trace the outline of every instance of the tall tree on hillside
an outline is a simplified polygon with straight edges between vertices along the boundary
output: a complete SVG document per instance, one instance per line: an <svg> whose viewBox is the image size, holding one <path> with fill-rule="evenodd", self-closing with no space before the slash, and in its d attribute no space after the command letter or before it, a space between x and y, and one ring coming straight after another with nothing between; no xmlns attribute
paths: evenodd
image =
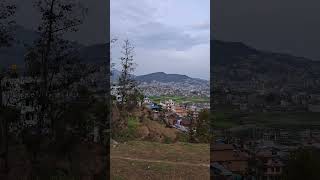
<svg viewBox="0 0 320 180"><path fill-rule="evenodd" d="M132 93L132 91L136 86L136 82L133 76L133 72L135 68L135 65L133 57L134 51L134 47L128 39L126 39L123 44L121 54L122 52L122 57L120 58L121 62L122 71L120 76L119 79L119 83L120 89L119 87L119 92L121 96L121 107L124 108L126 107L125 103L129 103L128 100L129 102L130 93Z"/></svg>
<svg viewBox="0 0 320 180"><path fill-rule="evenodd" d="M194 132L195 128L196 122L193 115L192 111L189 110L187 113L187 118L190 123L189 130L189 141L192 143L196 141L195 138L195 130Z"/></svg>
<svg viewBox="0 0 320 180"><path fill-rule="evenodd" d="M41 130L44 126L44 119L47 118L51 120L51 127L54 127L54 120L63 112L51 111L62 105L60 109L65 108L64 103L60 103L55 99L59 93L61 96L69 94L74 82L80 81L81 78L84 71L85 66L80 63L77 54L77 49L75 48L73 43L63 38L65 33L76 32L78 28L83 22L86 13L86 9L80 4L78 0L50 0L46 1L40 0L36 0L35 6L38 10L41 16L41 21L38 27L38 32L40 36L35 42L33 47L30 48L25 59L29 75L34 77L34 86L29 93L30 98L37 100L37 120L38 130Z"/></svg>
<svg viewBox="0 0 320 180"><path fill-rule="evenodd" d="M116 42L118 39L116 38L112 38L110 42L110 48L113 48L113 46ZM110 52L110 63L111 61L110 66L111 71L114 67L115 65L116 64L112 62L111 50ZM112 76L112 74L109 75Z"/></svg>
<svg viewBox="0 0 320 180"><path fill-rule="evenodd" d="M82 99L80 91L78 87L82 84L87 85L92 79L87 79L88 75L98 71L97 67L83 63L79 55L76 43L69 41L65 39L65 34L76 32L83 22L87 12L87 8L83 7L79 0L36 0L35 6L41 16L41 21L38 28L39 37L29 49L25 59L28 75L32 77L33 82L29 88L24 90L29 98L34 100L33 107L36 114L36 132L32 132L30 128L25 128L24 144L32 149L33 154L39 153L42 142L47 141L52 142L47 146L52 146L56 149L53 153L58 156L58 151L67 151L71 152L70 142L75 142L83 138L81 132L86 127L87 119L81 117L78 122L74 121L75 117L69 118L68 113L85 103L79 103ZM67 149L63 144L68 144ZM47 132L49 136L42 134ZM67 136L60 136L63 134ZM46 149L42 150L47 152Z"/></svg>
<svg viewBox="0 0 320 180"><path fill-rule="evenodd" d="M195 126L196 130L196 136L199 140L201 142L206 143L210 142L210 115L209 110L203 110L201 111L200 112Z"/></svg>
<svg viewBox="0 0 320 180"><path fill-rule="evenodd" d="M8 133L9 123L11 119L12 118L9 118L12 113L11 109L7 109L3 104L3 98L2 100L3 94L2 95L3 92L2 81L5 75L5 70L1 69L0 70L0 124L0 160L3 159L4 161L4 169L7 173L8 171ZM14 15L16 10L16 6L12 4L9 4L6 0L2 0L0 3L0 48L10 46L13 40L14 40L12 34L11 34L13 26L15 22L12 18Z"/></svg>

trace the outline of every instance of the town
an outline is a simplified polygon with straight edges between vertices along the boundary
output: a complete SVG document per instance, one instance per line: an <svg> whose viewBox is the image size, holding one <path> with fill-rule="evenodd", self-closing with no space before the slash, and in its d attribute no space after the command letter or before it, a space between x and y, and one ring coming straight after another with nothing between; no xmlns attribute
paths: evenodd
<svg viewBox="0 0 320 180"><path fill-rule="evenodd" d="M216 41L216 45L225 49L236 47L242 48L241 54L223 54L217 55L214 71L214 76L211 94L213 100L212 109L213 129L214 135L211 145L211 171L215 179L264 179L269 180L282 179L289 173L293 173L290 164L294 163L295 156L300 157L298 153L320 152L320 126L319 119L320 111L319 72L320 64L314 61L283 54L261 52L239 43L229 43ZM228 58L227 63L218 57ZM305 159L298 163L309 163Z"/></svg>
<svg viewBox="0 0 320 180"><path fill-rule="evenodd" d="M164 119L159 121L164 122L165 122L166 125L170 127L176 128L184 132L188 132L189 131L189 127L191 122L188 116L192 116L192 118L196 120L198 117L199 112L203 110L209 110L210 108L210 103L208 102L199 103L185 102L178 103L171 99L161 101L158 103L153 101L153 100L146 96L144 96L143 101L139 104L137 105L141 107L145 107L153 112L153 117L156 117L157 120L161 113L164 113ZM111 94L117 102L121 102L122 98L119 92L119 86L113 85L111 88ZM161 94L158 91L157 95Z"/></svg>

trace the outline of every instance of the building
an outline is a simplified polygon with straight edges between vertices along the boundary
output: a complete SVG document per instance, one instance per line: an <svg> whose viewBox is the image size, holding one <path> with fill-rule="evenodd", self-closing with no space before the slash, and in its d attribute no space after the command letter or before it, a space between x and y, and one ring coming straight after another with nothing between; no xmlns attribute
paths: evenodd
<svg viewBox="0 0 320 180"><path fill-rule="evenodd" d="M171 99L167 100L163 103L161 102L160 101L160 105L162 105L162 107L168 110L173 110L175 107L175 102Z"/></svg>
<svg viewBox="0 0 320 180"><path fill-rule="evenodd" d="M281 176L283 172L284 164L279 157L279 156L277 153L279 150L273 148L269 148L267 149L263 149L259 151L256 155L257 160L259 163L260 161L262 165L261 169L256 170L259 171L262 177L260 177L261 179L272 180L280 180Z"/></svg>
<svg viewBox="0 0 320 180"><path fill-rule="evenodd" d="M213 144L211 147L211 163L218 163L228 170L235 174L238 174L244 176L247 174L249 167L248 168L248 163L249 157L247 153L243 152L238 149L236 149L234 145L230 144Z"/></svg>
<svg viewBox="0 0 320 180"><path fill-rule="evenodd" d="M36 122L37 117L36 112L36 103L34 99L29 99L27 94L28 90L32 84L38 81L34 79L29 77L23 77L21 78L3 78L1 84L2 89L3 87L2 98L2 105L15 107L20 110L20 119L22 120L23 124L30 125L34 125Z"/></svg>
<svg viewBox="0 0 320 180"><path fill-rule="evenodd" d="M114 85L112 86L111 87L111 92L110 92L112 96L114 96L116 101L119 102L123 101L122 100L122 96L120 94L120 90L119 92L120 86Z"/></svg>
<svg viewBox="0 0 320 180"><path fill-rule="evenodd" d="M149 104L153 102L149 99L151 98L145 97L144 99L144 103L147 104Z"/></svg>
<svg viewBox="0 0 320 180"><path fill-rule="evenodd" d="M171 110L174 112L180 117L186 117L188 115L187 110L181 107L177 106L176 106Z"/></svg>

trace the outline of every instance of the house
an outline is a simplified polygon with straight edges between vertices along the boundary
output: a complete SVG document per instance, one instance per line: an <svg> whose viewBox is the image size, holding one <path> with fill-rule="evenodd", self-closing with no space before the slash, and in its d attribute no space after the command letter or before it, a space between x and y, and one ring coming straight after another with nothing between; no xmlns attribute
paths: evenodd
<svg viewBox="0 0 320 180"><path fill-rule="evenodd" d="M256 155L257 161L260 161L262 165L262 169L257 170L261 172L262 176L261 178L264 179L269 180L280 179L283 172L284 164L281 160L278 154L278 150L274 148L270 148L266 149L261 149Z"/></svg>
<svg viewBox="0 0 320 180"><path fill-rule="evenodd" d="M157 104L158 103L154 103L152 102L145 105L148 109L149 109L155 112L158 112L162 110L162 106Z"/></svg>
<svg viewBox="0 0 320 180"><path fill-rule="evenodd" d="M191 121L186 119L182 119L181 121L181 125L189 127L191 125Z"/></svg>
<svg viewBox="0 0 320 180"><path fill-rule="evenodd" d="M248 169L248 163L249 157L247 153L243 152L238 149L236 149L234 145L230 144L213 144L211 147L211 163L218 163L224 167L225 168L229 170L233 173L243 175L243 176L247 173Z"/></svg>
<svg viewBox="0 0 320 180"><path fill-rule="evenodd" d="M4 78L1 83L1 88L3 88L2 97L2 105L8 106L12 106L17 107L20 111L20 117L23 122L27 125L35 125L37 117L35 108L36 106L36 102L32 99L28 99L28 89L31 85L32 83L36 82L36 80L32 78L28 77L23 77L19 78Z"/></svg>
<svg viewBox="0 0 320 180"><path fill-rule="evenodd" d="M213 175L213 179L218 180L232 180L232 174L233 176L232 172L227 169L218 163L216 162L215 162L210 165L210 173L212 177Z"/></svg>
<svg viewBox="0 0 320 180"><path fill-rule="evenodd" d="M175 106L175 104L173 100L171 99L168 100L164 102L165 103L160 102L160 106L161 104L165 109L169 110L173 110Z"/></svg>
<svg viewBox="0 0 320 180"><path fill-rule="evenodd" d="M187 109L185 109L181 107L177 106L173 108L173 112L175 112L178 116L183 117L187 116L188 114L186 110Z"/></svg>
<svg viewBox="0 0 320 180"><path fill-rule="evenodd" d="M149 104L153 102L149 99L151 98L145 97L144 99L144 103L147 104Z"/></svg>
<svg viewBox="0 0 320 180"><path fill-rule="evenodd" d="M110 92L112 96L114 96L115 97L117 102L121 102L122 100L122 96L121 96L119 91L120 87L121 86L112 85L111 88L111 92Z"/></svg>

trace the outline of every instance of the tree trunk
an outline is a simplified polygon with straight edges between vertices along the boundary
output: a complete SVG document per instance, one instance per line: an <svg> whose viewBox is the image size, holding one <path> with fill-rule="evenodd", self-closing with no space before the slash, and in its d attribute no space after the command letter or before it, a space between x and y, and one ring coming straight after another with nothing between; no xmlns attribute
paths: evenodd
<svg viewBox="0 0 320 180"><path fill-rule="evenodd" d="M6 118L3 118L1 124L2 125L1 132L2 144L4 147L4 151L2 155L2 156L4 163L4 169L5 173L8 173L8 141L8 123ZM2 75L0 75L0 107L1 109L5 108L3 106L2 98L3 94L2 83Z"/></svg>
<svg viewBox="0 0 320 180"><path fill-rule="evenodd" d="M4 168L6 173L10 172L9 171L8 158L8 124L7 119L4 119L4 128L5 126L4 141L5 148L4 157Z"/></svg>

